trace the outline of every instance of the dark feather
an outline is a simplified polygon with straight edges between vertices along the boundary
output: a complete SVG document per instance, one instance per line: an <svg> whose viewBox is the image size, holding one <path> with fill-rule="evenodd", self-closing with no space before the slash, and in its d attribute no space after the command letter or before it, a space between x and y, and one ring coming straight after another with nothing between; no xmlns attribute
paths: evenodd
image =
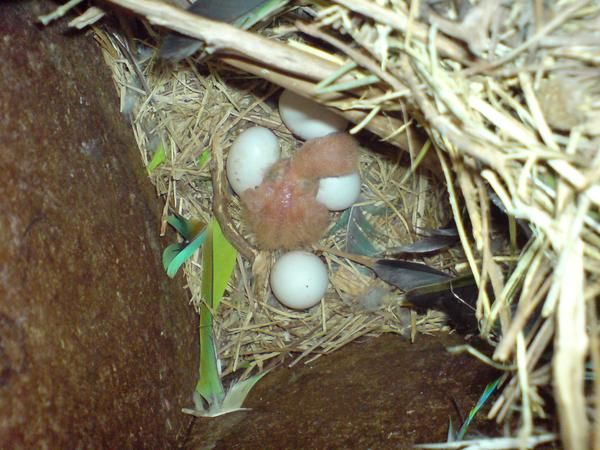
<svg viewBox="0 0 600 450"><path fill-rule="evenodd" d="M458 230L453 226L447 226L447 227L435 229L423 228L419 228L419 234L425 236L414 243L387 249L385 253L387 255L416 254L429 254L443 250L459 242Z"/></svg>
<svg viewBox="0 0 600 450"><path fill-rule="evenodd" d="M450 277L445 273L432 268L424 264L417 263L392 259L379 259L373 264L372 269L376 272L377 276L386 282L406 291L419 287L446 280Z"/></svg>
<svg viewBox="0 0 600 450"><path fill-rule="evenodd" d="M406 300L419 309L434 309L444 312L448 317L457 331L464 333L475 332L478 326L475 313L476 311L476 303L479 291L472 274L468 274L425 286L417 287L404 293Z"/></svg>
<svg viewBox="0 0 600 450"><path fill-rule="evenodd" d="M444 235L438 235L434 236L428 236L414 243L398 247L395 247L386 251L387 254L397 255L400 254L428 254L443 250L457 243L458 242L458 238L454 236Z"/></svg>
<svg viewBox="0 0 600 450"><path fill-rule="evenodd" d="M212 20L231 23L236 21L265 2L265 0L197 0L185 10L189 12ZM177 33L170 33L165 38L159 50L159 56L176 62L186 58L202 48L204 43L196 39Z"/></svg>

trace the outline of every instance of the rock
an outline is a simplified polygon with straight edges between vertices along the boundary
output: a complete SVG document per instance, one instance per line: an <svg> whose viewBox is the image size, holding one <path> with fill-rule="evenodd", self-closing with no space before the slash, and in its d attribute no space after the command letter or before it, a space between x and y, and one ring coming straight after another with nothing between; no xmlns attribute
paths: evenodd
<svg viewBox="0 0 600 450"><path fill-rule="evenodd" d="M0 302L0 448L174 448L182 440L190 420L179 409L190 405L197 371L196 317L181 284L167 279L161 265L162 242L159 238L159 203L144 172L130 127L119 113L117 96L107 67L91 35L65 31L65 20L45 28L36 23L37 16L55 9L56 4L44 1L0 2Z"/></svg>
<svg viewBox="0 0 600 450"><path fill-rule="evenodd" d="M465 417L478 400L486 385L498 376L496 371L467 354L451 355L445 350L448 346L465 344L461 336L440 334L436 336L418 336L414 345L399 336L389 335L352 344L323 357L308 365L301 363L292 368L280 367L264 377L250 393L245 406L253 409L214 419L200 419L194 425L187 448L224 450L243 449L407 449L418 443L446 442L450 416L457 431L462 423L453 402ZM476 429L479 424L475 423L470 429ZM485 413L477 415L477 422Z"/></svg>

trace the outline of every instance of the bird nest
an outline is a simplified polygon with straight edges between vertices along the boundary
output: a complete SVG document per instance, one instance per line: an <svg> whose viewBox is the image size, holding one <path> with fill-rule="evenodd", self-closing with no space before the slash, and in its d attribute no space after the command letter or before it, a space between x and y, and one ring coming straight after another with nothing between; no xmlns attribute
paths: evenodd
<svg viewBox="0 0 600 450"><path fill-rule="evenodd" d="M399 294L360 265L340 255L347 253L378 254L416 240L416 228L430 229L446 224L450 219L446 188L427 172L411 171L410 161L392 147L369 137L361 139L360 169L363 177L363 188L359 201L346 212L331 213L332 223L325 235L313 249L323 256L330 270L331 287L321 305L306 311L294 311L279 304L269 292L268 277L272 265L279 252L259 251L252 243L251 233L243 218L239 198L229 190L224 177L224 162L232 142L244 130L254 126L268 127L279 139L284 156L292 154L301 144L282 123L276 105L279 88L261 79L230 68L218 61L207 62L200 72L196 67L184 64L174 69L151 58L137 65L152 93L149 97L133 90L123 95L123 104L131 104L130 114L144 162L149 167L158 147L166 144L166 159L149 174L160 196L165 199L164 221L170 211L207 222L213 213L219 218L225 232L241 253L231 286L222 303L217 318L216 333L224 376L244 366L250 370L272 359L294 353L293 365L302 360L311 361L362 336L393 332L406 335L447 329L443 315L433 312L423 315L413 315L399 304ZM197 255L185 265L186 279L196 305L201 302L202 259ZM116 83L125 89L137 83L137 71L132 71L123 55L113 54ZM454 268L456 255L448 254L427 259L430 264L441 268Z"/></svg>
<svg viewBox="0 0 600 450"><path fill-rule="evenodd" d="M166 160L150 174L168 209L207 221L213 211L233 236L246 233L237 200L223 189L222 168L230 144L240 131L256 124L274 130L288 154L299 144L282 125L273 98L281 86L330 106L355 124L350 132L361 137L360 167L364 180L361 200L344 219L340 213L317 248L330 268L331 288L321 305L306 312L289 311L269 296L267 277L273 256L241 243L237 270L218 317L217 340L225 373L258 367L289 353L296 355L292 363L308 361L366 335L437 331L445 326L440 314L417 315L399 306L398 294L346 256L350 239L364 239L376 252L415 241L417 230L442 226L452 214L463 247L425 260L429 265L452 271L470 270L479 288L476 310L480 334L495 344L489 362L505 370L501 392L488 414L500 422L517 417L519 426L513 446L529 447L548 435L537 424L549 411L541 396L543 388L552 388L564 447L575 449L600 446L595 406L600 391L595 374L600 363L597 311L600 264L600 155L598 151L600 123L600 4L596 1L527 2L467 1L428 2L340 0L290 8L268 27L249 32L200 18L154 0L109 0L144 17L149 23L204 40L215 55L201 65L189 60L174 67L157 61L143 45L135 50L115 34L97 34L113 69L125 112L130 115L145 164L149 164L160 141L166 145ZM508 214L510 245L497 247L492 236L494 203ZM200 261L191 259L184 271L194 302L200 302ZM527 230L528 242L520 247L514 238L516 226ZM152 40L157 30L146 27Z"/></svg>

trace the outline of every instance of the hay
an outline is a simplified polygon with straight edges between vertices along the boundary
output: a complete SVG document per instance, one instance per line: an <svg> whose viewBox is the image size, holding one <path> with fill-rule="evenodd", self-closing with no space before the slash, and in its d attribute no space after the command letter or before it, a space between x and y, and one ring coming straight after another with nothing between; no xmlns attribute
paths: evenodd
<svg viewBox="0 0 600 450"><path fill-rule="evenodd" d="M518 417L517 445L525 446L533 436L545 434L536 425L547 414L541 391L552 386L565 448L600 448L595 406L600 398L599 379L586 384L586 364L595 374L600 364L596 302L599 293L600 225L600 155L597 151L600 126L600 5L595 1L529 2L502 3L484 0L458 11L451 1L430 2L432 7L417 2L341 0L315 7L316 19L310 23L295 23L269 29L270 38L199 18L152 0L110 0L146 17L149 22L203 39L220 57L209 62L207 72L200 74L194 66L180 65L174 74L150 58L135 67L136 58L123 58L122 45L105 41L123 99L140 92L133 123L144 161L151 157L153 139L165 139L170 152L168 162L152 174L159 192L179 213L209 219L215 185L219 196L223 182L195 162L202 151L209 148L217 169L234 135L253 123L273 128L289 152L296 144L267 100L274 85L286 87L337 108L357 125L354 131L365 129L409 153L413 167L402 167L397 161L364 149L360 168L366 176L364 204L388 207L388 214L378 224L388 237L385 246L393 247L414 239L414 226L442 225L444 217L426 217L427 208L443 197L439 182L414 166L429 144L435 149L423 163L443 177L464 253L449 261L433 261L439 266L466 263L480 286L477 313L483 338L499 337L492 359L509 364L504 388L489 414L499 422ZM266 279L272 256L248 249L240 260L230 297L224 301L218 335L226 374L242 367L258 367L291 351L305 361L334 350L360 336L389 332L405 333L410 322L391 292L384 292L379 309L369 310L352 300L383 287L348 260L323 251L333 272L333 289L320 307L308 313L289 312L268 299ZM529 242L520 252L514 243L507 253L498 252L492 243L491 192L512 217L523 221L534 231ZM230 214L235 227L228 236L243 237L236 199L216 199L219 214ZM185 268L189 286L198 302L199 264L194 260ZM343 233L328 237L319 248L343 248ZM420 317L422 332L441 326L440 318ZM411 116L427 132L427 144L412 127L404 127ZM326 45L321 48L300 40L297 30ZM462 207L468 212L470 228L463 223ZM402 211L393 206L402 197Z"/></svg>
<svg viewBox="0 0 600 450"><path fill-rule="evenodd" d="M135 105L130 113L143 160L147 165L161 139L168 144L168 160L152 172L151 178L168 205L182 215L207 221L213 212L220 218L225 232L242 253L229 295L222 301L217 321L216 334L224 376L243 367L249 372L256 367L272 366L293 353L292 366L302 361L309 362L364 336L374 336L388 332L409 336L413 330L426 333L448 329L441 314L433 312L412 318L409 310L401 307L400 295L350 260L336 256L336 250L346 249L347 227L334 226L317 248L323 255L330 269L332 286L322 306L306 312L292 311L280 305L270 296L267 277L276 254L257 251L248 241L246 226L240 218L239 199L230 193L223 175L224 154L239 132L253 125L267 126L277 134L285 155L298 148L299 143L282 124L277 111L270 101L278 89L263 80L229 68L218 61L209 62L201 74L194 66L181 66L175 71L151 58L140 61L115 53L122 51L114 36L105 35L104 48L109 45L116 83L121 91L123 102ZM388 149L376 152L363 148L361 163L365 187L360 201L355 208L380 233L369 237L382 251L416 239L415 227L432 228L447 223L449 216L443 207L446 189L425 173L411 174L410 168L399 164L398 155ZM195 305L200 303L201 264L199 258L186 264L185 274ZM199 168L199 156L208 149L212 160ZM449 265L448 255L435 258L437 266Z"/></svg>

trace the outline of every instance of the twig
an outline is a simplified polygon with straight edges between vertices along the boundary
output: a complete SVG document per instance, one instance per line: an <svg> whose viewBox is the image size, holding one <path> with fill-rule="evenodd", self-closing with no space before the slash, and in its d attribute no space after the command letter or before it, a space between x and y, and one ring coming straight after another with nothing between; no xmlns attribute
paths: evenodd
<svg viewBox="0 0 600 450"><path fill-rule="evenodd" d="M454 354L466 352L470 354L486 364L499 370L506 371L513 371L518 367L515 365L504 365L496 362L478 350L473 347L469 345L459 345L447 348L447 352Z"/></svg>
<svg viewBox="0 0 600 450"><path fill-rule="evenodd" d="M346 44L337 38L322 31L314 25L307 25L300 22L295 22L298 29L304 33L322 40L327 43L335 47L347 55L355 62L377 76L388 84L397 91L401 91L406 90L406 86L403 84L393 76L381 69L378 64L350 46Z"/></svg>
<svg viewBox="0 0 600 450"><path fill-rule="evenodd" d="M306 97L311 98L327 106L327 101L343 98L338 94L333 94L322 96L315 96L314 91L316 84L306 80L294 77L289 74L266 68L259 63L254 62L237 57L224 56L220 59L230 65L237 68L260 77L266 80ZM392 117L387 117L382 115L378 115L370 120L366 128L374 134L383 138L389 137L388 142L406 151L410 148L406 133L396 133L406 125L402 120ZM345 111L331 110L343 116L353 123L359 123L363 121L369 112L358 110L349 110ZM417 146L424 146L424 140L417 140Z"/></svg>
<svg viewBox="0 0 600 450"><path fill-rule="evenodd" d="M242 30L225 23L209 20L156 0L108 0L112 3L133 11L146 17L150 23L165 27L191 37L203 40L209 49L214 52L235 53L260 63L264 66L269 66L305 79L320 80L332 74L339 66L329 61L291 47L281 42L269 39L258 34Z"/></svg>
<svg viewBox="0 0 600 450"><path fill-rule="evenodd" d="M253 248L234 226L233 221L227 210L227 201L225 193L226 184L222 152L221 146L222 134L216 134L213 136L212 149L212 156L214 164L212 171L213 199L213 211L225 236L237 249L252 264L258 252Z"/></svg>
<svg viewBox="0 0 600 450"><path fill-rule="evenodd" d="M49 23L62 17L70 10L76 6L84 0L71 0L66 3L62 5L57 8L51 13L38 17L39 21L45 26L49 24Z"/></svg>

